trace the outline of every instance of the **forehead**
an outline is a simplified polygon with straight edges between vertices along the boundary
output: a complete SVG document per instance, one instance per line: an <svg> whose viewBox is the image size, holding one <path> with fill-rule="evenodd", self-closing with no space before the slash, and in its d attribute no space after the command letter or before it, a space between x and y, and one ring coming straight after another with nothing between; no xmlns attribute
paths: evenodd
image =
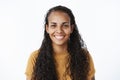
<svg viewBox="0 0 120 80"><path fill-rule="evenodd" d="M68 14L64 12L60 11L55 11L51 12L48 18L48 22L63 22L61 21L66 22L70 22L70 18Z"/></svg>

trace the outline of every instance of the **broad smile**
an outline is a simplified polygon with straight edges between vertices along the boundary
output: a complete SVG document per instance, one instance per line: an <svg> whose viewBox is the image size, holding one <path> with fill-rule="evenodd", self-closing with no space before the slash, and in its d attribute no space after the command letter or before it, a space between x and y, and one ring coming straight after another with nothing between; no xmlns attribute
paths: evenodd
<svg viewBox="0 0 120 80"><path fill-rule="evenodd" d="M63 35L55 35L54 37L58 40L60 40L64 39L65 36Z"/></svg>

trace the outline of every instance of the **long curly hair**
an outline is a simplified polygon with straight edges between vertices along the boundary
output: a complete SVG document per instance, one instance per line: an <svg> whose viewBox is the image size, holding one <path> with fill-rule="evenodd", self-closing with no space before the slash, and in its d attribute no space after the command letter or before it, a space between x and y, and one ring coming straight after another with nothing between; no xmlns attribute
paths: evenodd
<svg viewBox="0 0 120 80"><path fill-rule="evenodd" d="M58 80L58 75L56 69L55 62L53 54L53 51L52 42L50 38L48 33L47 33L45 29L45 25L48 24L48 18L51 13L51 12L56 11L61 11L69 15L70 19L71 26L72 25L74 25L74 29L70 36L70 39L68 43L68 49L67 49L69 53L68 64L69 64L67 68L65 69L70 70L65 72L70 72L70 74L71 80L87 80L87 78L89 70L89 58L87 49L85 44L79 33L75 20L75 18L71 10L68 8L64 6L58 5L60 6L56 6L50 9L47 13L45 18L44 31L44 38L40 48L39 51L38 58L37 56L36 62L34 68L32 79L33 80ZM86 50L82 49L85 48L86 48Z"/></svg>

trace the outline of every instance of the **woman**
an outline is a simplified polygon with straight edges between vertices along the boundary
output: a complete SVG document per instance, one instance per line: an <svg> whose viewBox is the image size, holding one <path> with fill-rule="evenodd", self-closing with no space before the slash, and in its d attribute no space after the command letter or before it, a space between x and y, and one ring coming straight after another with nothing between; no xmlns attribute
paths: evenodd
<svg viewBox="0 0 120 80"><path fill-rule="evenodd" d="M68 8L64 6L56 6L52 8L51 8L46 15L45 19L45 23L44 28L45 28L44 33L44 38L41 46L39 50L33 52L30 57L28 61L28 64L26 70L26 74L27 80L94 80L94 77L95 71L92 59L88 51L85 47L85 45L81 37L77 28L77 27L74 16L71 10Z"/></svg>

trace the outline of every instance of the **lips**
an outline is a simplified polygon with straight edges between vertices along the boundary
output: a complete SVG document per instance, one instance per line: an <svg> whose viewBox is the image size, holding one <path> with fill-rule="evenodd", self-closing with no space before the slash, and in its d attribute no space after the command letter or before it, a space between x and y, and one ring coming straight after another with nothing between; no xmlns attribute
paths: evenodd
<svg viewBox="0 0 120 80"><path fill-rule="evenodd" d="M65 37L62 35L55 35L55 37L57 40L61 40Z"/></svg>

